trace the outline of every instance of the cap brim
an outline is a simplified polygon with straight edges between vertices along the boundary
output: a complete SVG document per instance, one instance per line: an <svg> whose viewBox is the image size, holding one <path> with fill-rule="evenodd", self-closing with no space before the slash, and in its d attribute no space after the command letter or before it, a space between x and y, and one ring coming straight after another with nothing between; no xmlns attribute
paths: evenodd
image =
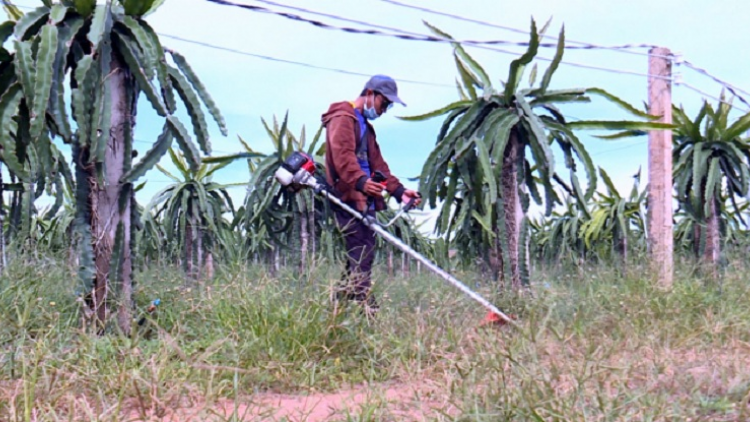
<svg viewBox="0 0 750 422"><path fill-rule="evenodd" d="M394 103L398 103L406 107L406 105L398 96L394 95L385 95L386 98L390 101Z"/></svg>

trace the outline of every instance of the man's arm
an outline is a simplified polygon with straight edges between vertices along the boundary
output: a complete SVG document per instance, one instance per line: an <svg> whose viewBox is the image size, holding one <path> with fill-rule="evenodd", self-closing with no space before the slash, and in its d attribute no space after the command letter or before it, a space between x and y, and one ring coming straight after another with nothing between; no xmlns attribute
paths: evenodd
<svg viewBox="0 0 750 422"><path fill-rule="evenodd" d="M370 160L375 170L380 170L386 177L386 189L389 194L397 199L398 203L402 201L402 197L406 190L405 188L398 178L391 173L388 165L382 156L379 146L376 141L374 150L370 152Z"/></svg>

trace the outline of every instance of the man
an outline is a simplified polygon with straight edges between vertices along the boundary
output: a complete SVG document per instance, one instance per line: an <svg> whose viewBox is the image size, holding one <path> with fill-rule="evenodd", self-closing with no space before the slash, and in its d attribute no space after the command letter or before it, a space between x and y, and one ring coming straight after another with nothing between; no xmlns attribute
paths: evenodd
<svg viewBox="0 0 750 422"><path fill-rule="evenodd" d="M326 128L326 161L327 181L337 192L343 202L361 212L374 216L375 212L387 208L381 193L384 189L399 202L407 202L414 197L416 206L420 201L417 191L406 189L396 177L392 175L381 154L371 122L386 113L394 103L405 104L398 96L396 82L388 76L375 75L366 84L359 97L354 101L333 103L322 117L323 124ZM335 209L335 215L338 225L344 234L347 251L347 260L344 286L336 295L336 299L352 300L363 305L365 313L370 316L377 312L378 304L371 292L371 272L376 244L375 233L363 223L341 209ZM384 186L371 179L376 172L381 172L386 178Z"/></svg>

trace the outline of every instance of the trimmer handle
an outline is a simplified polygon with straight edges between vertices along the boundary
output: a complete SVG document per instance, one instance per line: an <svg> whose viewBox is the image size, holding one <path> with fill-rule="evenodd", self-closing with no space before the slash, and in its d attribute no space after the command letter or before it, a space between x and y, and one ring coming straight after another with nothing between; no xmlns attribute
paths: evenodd
<svg viewBox="0 0 750 422"><path fill-rule="evenodd" d="M370 178L373 182L380 184L385 190L387 177L381 171L377 170L377 171L373 172ZM367 200L367 205L365 213L371 208L374 201L376 197L369 196Z"/></svg>
<svg viewBox="0 0 750 422"><path fill-rule="evenodd" d="M403 209L404 212L408 213L414 206L414 202L415 204L416 200L422 197L420 193L417 192L417 197L413 197L408 201L406 205Z"/></svg>
<svg viewBox="0 0 750 422"><path fill-rule="evenodd" d="M384 186L386 182L387 178L384 173L380 172L382 171L376 170L371 176L371 180Z"/></svg>

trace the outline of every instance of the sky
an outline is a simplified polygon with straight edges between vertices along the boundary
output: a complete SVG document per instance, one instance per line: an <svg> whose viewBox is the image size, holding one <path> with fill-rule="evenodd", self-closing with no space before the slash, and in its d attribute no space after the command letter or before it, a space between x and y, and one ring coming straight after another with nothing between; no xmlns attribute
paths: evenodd
<svg viewBox="0 0 750 422"><path fill-rule="evenodd" d="M355 99L368 78L252 57L172 38L179 37L241 52L365 74L387 74L399 80L420 81L431 85L399 81L399 94L409 107L396 106L374 123L382 151L394 174L402 178L410 188L417 185L404 179L417 176L434 145L442 118L424 122L405 122L394 117L426 113L458 99L455 87L456 72L450 45L327 30L283 17L215 4L204 0L166 0L160 9L146 19L161 36L164 45L183 54L209 90L226 119L230 135L223 137L215 124L209 122L214 156L241 151L238 135L259 151L271 151L271 144L260 122L289 114L289 128L298 134L304 125L309 135L318 130L321 115L332 102ZM737 0L710 2L693 0L629 1L577 0L516 1L494 0L400 0L405 3L521 30L524 34L480 25L410 9L378 0L277 0L286 5L420 33L429 33L422 21L435 25L459 39L527 41L531 18L540 26L552 19L547 35L557 35L564 24L566 39L600 45L645 44L662 46L735 86L750 91L750 56L746 52L750 37L747 27L750 3ZM604 168L624 195L630 189L637 169L647 170L647 137L605 141L588 136L597 132L580 134L596 165ZM561 64L549 89L601 87L641 108L647 98L647 79L645 75L622 74ZM648 66L647 49L641 48L630 54L603 49L567 50L563 61L623 71L647 74ZM482 64L497 87L507 76L509 63L524 51L522 47L500 46L514 55L466 47L470 54ZM562 107L563 113L573 119L618 120L632 118L621 110L596 97L592 103ZM144 153L161 131L162 123L144 99L140 100L136 133L136 147ZM722 86L681 64L672 69L686 83L718 98ZM690 115L695 115L704 97L683 85L673 86L673 103L683 105ZM168 178L154 169L143 178L148 182L138 198L144 203L167 184ZM245 182L248 177L245 163L237 163L217 173L215 180L228 183ZM251 0L235 1L300 15L338 26L359 26ZM41 6L38 0L17 0L19 6ZM246 191L241 187L231 189L238 203ZM539 56L551 58L555 51L541 48ZM540 76L549 62L539 61Z"/></svg>

